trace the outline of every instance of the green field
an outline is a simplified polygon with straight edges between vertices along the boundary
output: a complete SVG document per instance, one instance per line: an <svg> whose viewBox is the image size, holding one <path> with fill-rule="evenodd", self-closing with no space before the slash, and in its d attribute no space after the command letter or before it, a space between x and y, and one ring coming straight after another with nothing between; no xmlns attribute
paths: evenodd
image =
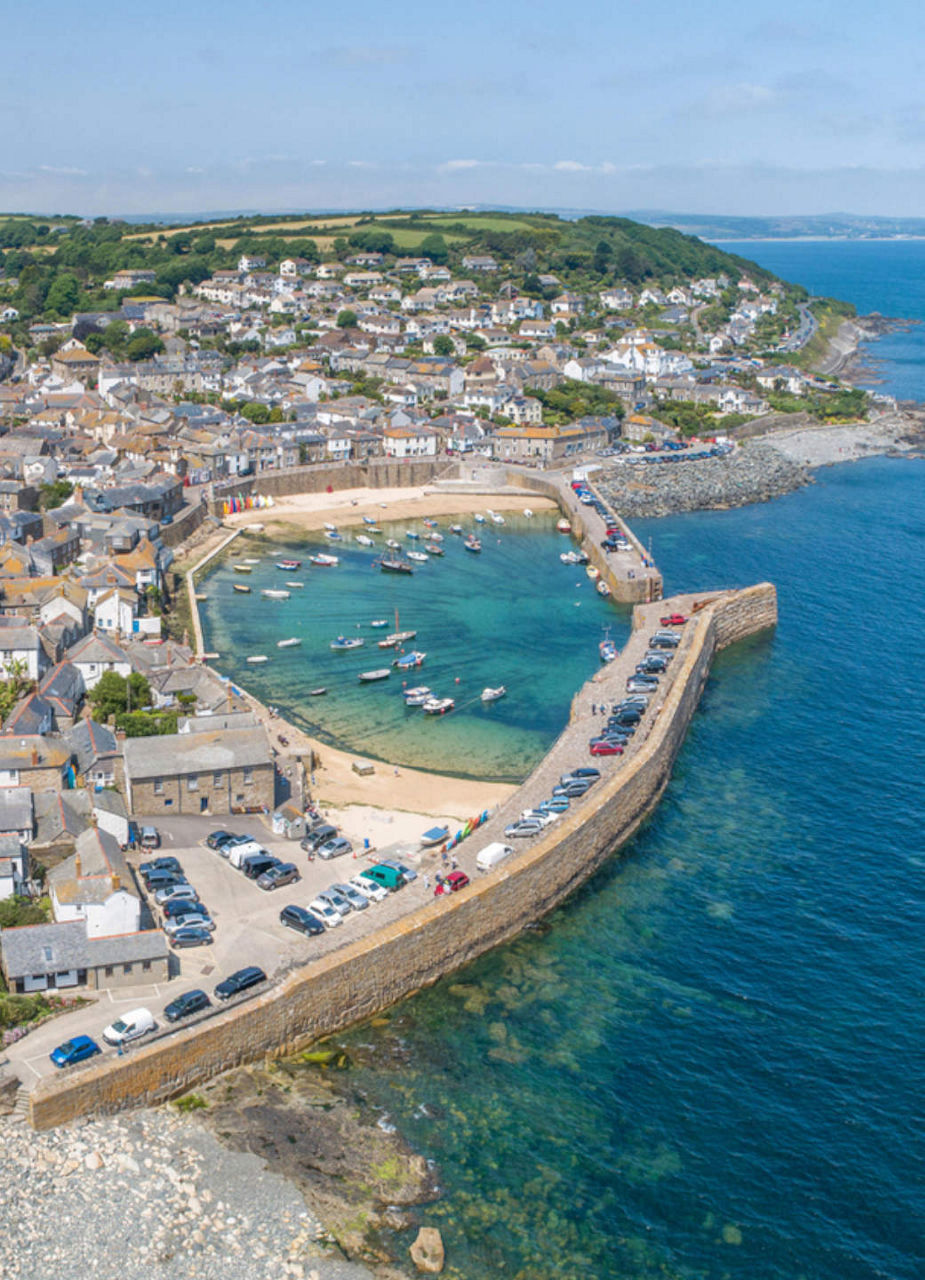
<svg viewBox="0 0 925 1280"><path fill-rule="evenodd" d="M475 232L482 231L496 231L500 232L511 231L528 231L536 229L537 224L520 219L487 214L460 214L458 215L443 215L427 216L427 222L440 227L456 225L463 225Z"/></svg>

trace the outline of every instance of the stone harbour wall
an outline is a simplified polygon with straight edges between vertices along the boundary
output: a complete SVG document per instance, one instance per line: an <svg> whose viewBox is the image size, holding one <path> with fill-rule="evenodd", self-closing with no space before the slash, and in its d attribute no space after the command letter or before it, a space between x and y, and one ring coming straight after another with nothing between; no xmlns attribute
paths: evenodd
<svg viewBox="0 0 925 1280"><path fill-rule="evenodd" d="M638 754L591 791L545 837L463 891L434 901L372 934L297 968L263 993L203 1023L134 1050L125 1058L89 1064L76 1072L40 1080L30 1098L30 1121L43 1130L89 1113L111 1113L131 1106L161 1103L230 1068L267 1057L280 1057L373 1015L517 935L524 927L560 904L628 840L655 807L666 785L717 650L777 623L776 590L770 583L740 591L718 594L696 615L690 640L651 733Z"/></svg>

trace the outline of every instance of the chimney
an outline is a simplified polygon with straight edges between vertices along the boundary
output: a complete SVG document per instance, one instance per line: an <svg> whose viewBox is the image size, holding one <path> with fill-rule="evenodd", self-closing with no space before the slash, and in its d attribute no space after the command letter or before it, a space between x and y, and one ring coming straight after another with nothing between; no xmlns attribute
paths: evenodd
<svg viewBox="0 0 925 1280"><path fill-rule="evenodd" d="M114 892L118 891L121 887L121 880L119 874L113 874L111 878L112 886L112 891Z"/></svg>
<svg viewBox="0 0 925 1280"><path fill-rule="evenodd" d="M39 762L39 754L37 748L33 747L31 755L31 763L33 767L37 766Z"/></svg>
<svg viewBox="0 0 925 1280"><path fill-rule="evenodd" d="M82 875L81 855L79 853L75 855L75 878L80 879Z"/></svg>

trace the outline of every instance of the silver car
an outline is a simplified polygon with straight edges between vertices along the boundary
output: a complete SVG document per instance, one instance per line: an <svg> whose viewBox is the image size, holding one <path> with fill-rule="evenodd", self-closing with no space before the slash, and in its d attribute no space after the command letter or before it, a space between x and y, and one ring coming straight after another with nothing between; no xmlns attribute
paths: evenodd
<svg viewBox="0 0 925 1280"><path fill-rule="evenodd" d="M365 910L369 904L366 896L353 885L348 883L337 883L331 888L346 899L354 910Z"/></svg>
<svg viewBox="0 0 925 1280"><path fill-rule="evenodd" d="M331 886L319 894L318 897L327 902L343 916L347 915L353 910L353 906L350 900L341 893L336 886Z"/></svg>
<svg viewBox="0 0 925 1280"><path fill-rule="evenodd" d="M155 895L155 903L160 906L174 899L183 899L198 900L198 895L188 883L173 885L157 891Z"/></svg>

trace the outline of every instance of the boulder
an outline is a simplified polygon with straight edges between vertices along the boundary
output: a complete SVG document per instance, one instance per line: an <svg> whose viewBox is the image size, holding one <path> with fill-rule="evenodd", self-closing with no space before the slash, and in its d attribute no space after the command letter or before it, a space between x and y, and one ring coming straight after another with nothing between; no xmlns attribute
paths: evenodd
<svg viewBox="0 0 925 1280"><path fill-rule="evenodd" d="M442 1272L445 1260L445 1250L440 1232L437 1228L422 1227L410 1249L411 1258L418 1270L425 1273L436 1274Z"/></svg>

